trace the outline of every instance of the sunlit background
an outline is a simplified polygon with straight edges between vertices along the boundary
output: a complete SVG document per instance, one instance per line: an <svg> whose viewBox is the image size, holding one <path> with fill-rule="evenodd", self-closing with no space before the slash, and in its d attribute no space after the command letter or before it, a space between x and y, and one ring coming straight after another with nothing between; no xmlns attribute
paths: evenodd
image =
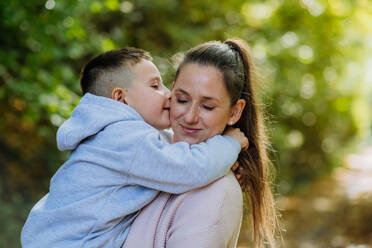
<svg viewBox="0 0 372 248"><path fill-rule="evenodd" d="M368 0L275 0L259 1L237 0L222 1L202 0L136 0L130 1L108 0L30 0L26 1L13 0L0 2L0 117L0 247L20 247L19 234L28 212L38 199L48 191L49 179L69 155L56 150L55 134L58 127L70 114L80 97L79 74L82 67L92 57L104 51L125 46L139 47L151 52L166 84L170 85L175 72L171 60L174 55L202 42L236 37L247 40L260 71L259 94L267 112L266 118L272 149L271 155L277 174L274 187L284 226L282 247L296 248L329 247L365 248L372 247L372 16L372 2ZM250 222L245 217L238 247L251 247Z"/></svg>

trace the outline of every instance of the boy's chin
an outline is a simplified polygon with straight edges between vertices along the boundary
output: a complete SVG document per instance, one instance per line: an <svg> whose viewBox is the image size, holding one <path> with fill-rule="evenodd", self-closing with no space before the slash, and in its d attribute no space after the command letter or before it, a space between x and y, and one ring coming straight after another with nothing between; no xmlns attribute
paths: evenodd
<svg viewBox="0 0 372 248"><path fill-rule="evenodd" d="M171 128L171 125L169 124L167 125L163 128L161 129L167 129Z"/></svg>
<svg viewBox="0 0 372 248"><path fill-rule="evenodd" d="M157 125L156 129L161 130L170 128L171 126L170 121L169 123L165 124L167 123Z"/></svg>

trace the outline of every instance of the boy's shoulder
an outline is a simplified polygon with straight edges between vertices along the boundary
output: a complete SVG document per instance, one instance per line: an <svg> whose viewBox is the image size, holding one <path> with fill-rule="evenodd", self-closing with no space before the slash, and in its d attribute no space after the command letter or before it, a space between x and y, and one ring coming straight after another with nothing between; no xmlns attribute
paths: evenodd
<svg viewBox="0 0 372 248"><path fill-rule="evenodd" d="M121 135L138 134L135 130L140 130L140 132L150 132L154 130L150 125L146 125L143 119L135 110L123 103L104 97L97 96L87 93L81 99L79 103L73 111L69 119L68 119L58 128L57 135L57 145L60 150L73 150L81 143L88 140L93 140L90 138L100 133L101 135L106 134L119 134L124 133ZM113 139L119 137L111 137Z"/></svg>

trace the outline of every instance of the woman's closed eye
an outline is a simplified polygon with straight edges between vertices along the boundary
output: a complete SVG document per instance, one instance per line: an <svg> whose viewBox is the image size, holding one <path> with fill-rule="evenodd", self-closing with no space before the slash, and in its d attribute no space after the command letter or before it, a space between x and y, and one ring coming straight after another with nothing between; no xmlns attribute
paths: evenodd
<svg viewBox="0 0 372 248"><path fill-rule="evenodd" d="M214 106L204 105L203 104L203 108L209 111L212 111L215 107Z"/></svg>
<svg viewBox="0 0 372 248"><path fill-rule="evenodd" d="M186 99L176 98L176 100L177 102L182 104L183 103L187 103L187 100Z"/></svg>

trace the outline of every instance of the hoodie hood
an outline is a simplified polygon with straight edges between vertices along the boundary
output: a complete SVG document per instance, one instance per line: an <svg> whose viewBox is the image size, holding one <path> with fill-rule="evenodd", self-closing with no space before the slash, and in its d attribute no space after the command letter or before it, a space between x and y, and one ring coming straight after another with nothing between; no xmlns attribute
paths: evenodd
<svg viewBox="0 0 372 248"><path fill-rule="evenodd" d="M58 149L62 151L69 150L74 150L81 142L83 140L90 136L95 135L107 126L118 121L139 120L143 120L141 116L132 108L121 102L113 100L109 98L98 96L88 93L86 93L81 99L79 103L72 113L69 119L64 122L59 128L57 132L57 143Z"/></svg>

